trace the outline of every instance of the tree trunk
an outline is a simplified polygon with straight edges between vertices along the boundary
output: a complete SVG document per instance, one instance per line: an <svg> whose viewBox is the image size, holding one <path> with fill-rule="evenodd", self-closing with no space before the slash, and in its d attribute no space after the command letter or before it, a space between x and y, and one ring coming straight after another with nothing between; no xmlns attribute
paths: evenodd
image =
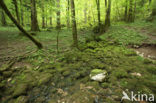
<svg viewBox="0 0 156 103"><path fill-rule="evenodd" d="M84 22L86 25L87 21L87 0L84 6L85 7L84 10Z"/></svg>
<svg viewBox="0 0 156 103"><path fill-rule="evenodd" d="M20 0L20 6L21 16L20 14L21 18L21 23L24 27L24 16L23 18L24 14L23 8L23 4L22 0Z"/></svg>
<svg viewBox="0 0 156 103"><path fill-rule="evenodd" d="M4 11L0 8L1 10L1 20L2 26L7 26L7 24Z"/></svg>
<svg viewBox="0 0 156 103"><path fill-rule="evenodd" d="M153 4L152 11L152 16L156 16L156 0L153 0Z"/></svg>
<svg viewBox="0 0 156 103"><path fill-rule="evenodd" d="M111 0L108 1L108 6L106 12L105 25L105 29L106 29L111 25L110 21L111 23L110 19L111 7Z"/></svg>
<svg viewBox="0 0 156 103"><path fill-rule="evenodd" d="M42 1L42 9L41 7L42 11L42 28L45 28L45 17L44 13L45 15L44 5Z"/></svg>
<svg viewBox="0 0 156 103"><path fill-rule="evenodd" d="M129 6L130 4L129 8L128 21L129 22L133 22L133 0L129 0Z"/></svg>
<svg viewBox="0 0 156 103"><path fill-rule="evenodd" d="M73 46L78 48L78 44L77 33L77 27L76 23L75 10L75 5L74 0L71 0L71 7L72 21L72 29L73 41L74 41Z"/></svg>
<svg viewBox="0 0 156 103"><path fill-rule="evenodd" d="M21 25L20 27L20 25L17 21L12 15L8 9L3 1L4 0L0 0L0 5L5 12L8 16L14 23L18 28L22 33L23 31L23 34L27 37L35 44L36 44L36 45L40 50L42 48L42 44L33 38L30 34L26 32L26 29L25 31Z"/></svg>
<svg viewBox="0 0 156 103"><path fill-rule="evenodd" d="M37 16L36 5L36 1L35 0L31 0L31 31L39 31L38 21L37 20Z"/></svg>
<svg viewBox="0 0 156 103"><path fill-rule="evenodd" d="M61 23L60 19L61 21L60 17L61 18L60 5L60 0L57 0L57 10L58 8L57 13L57 27L55 28L60 29L61 29Z"/></svg>
<svg viewBox="0 0 156 103"><path fill-rule="evenodd" d="M70 8L70 2L71 1L67 0L68 5L67 6L67 27L70 28L70 10L69 12Z"/></svg>
<svg viewBox="0 0 156 103"><path fill-rule="evenodd" d="M17 20L20 24L20 19L18 9L18 5L16 0L13 0L13 3L15 7L16 16L17 18Z"/></svg>
<svg viewBox="0 0 156 103"><path fill-rule="evenodd" d="M125 10L124 21L127 21L128 9L128 4L127 0L126 1Z"/></svg>
<svg viewBox="0 0 156 103"><path fill-rule="evenodd" d="M98 23L100 29L101 26L101 19L100 6L100 0L96 0L97 7L98 17Z"/></svg>

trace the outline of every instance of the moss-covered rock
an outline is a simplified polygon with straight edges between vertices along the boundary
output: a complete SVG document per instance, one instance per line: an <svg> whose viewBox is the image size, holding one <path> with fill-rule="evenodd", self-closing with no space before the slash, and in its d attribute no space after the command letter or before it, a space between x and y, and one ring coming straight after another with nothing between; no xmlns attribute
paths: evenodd
<svg viewBox="0 0 156 103"><path fill-rule="evenodd" d="M91 80L99 81L100 82L104 81L105 77L106 79L107 71L99 69L95 69L91 71L90 76Z"/></svg>
<svg viewBox="0 0 156 103"><path fill-rule="evenodd" d="M49 82L52 77L53 76L49 73L45 73L47 74L42 74L39 79L38 86L39 86L48 82Z"/></svg>
<svg viewBox="0 0 156 103"><path fill-rule="evenodd" d="M11 96L16 97L17 97L21 95L25 95L27 91L28 87L28 85L26 84L18 84L14 89L13 95Z"/></svg>

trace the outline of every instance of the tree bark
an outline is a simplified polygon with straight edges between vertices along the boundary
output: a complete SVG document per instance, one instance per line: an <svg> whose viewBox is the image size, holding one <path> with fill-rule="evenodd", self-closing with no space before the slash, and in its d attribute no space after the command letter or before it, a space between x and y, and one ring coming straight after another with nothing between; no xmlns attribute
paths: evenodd
<svg viewBox="0 0 156 103"><path fill-rule="evenodd" d="M28 33L27 34L26 30L23 29L23 28L12 15L8 9L3 1L4 0L0 0L0 5L5 12L8 16L18 28L23 34L27 37L40 49L42 48L42 44L35 39Z"/></svg>
<svg viewBox="0 0 156 103"><path fill-rule="evenodd" d="M15 7L16 16L17 18L17 20L20 24L20 19L18 9L18 5L16 0L13 0L13 3Z"/></svg>
<svg viewBox="0 0 156 103"><path fill-rule="evenodd" d="M31 31L41 31L39 29L37 17L36 5L36 1L35 0L31 0Z"/></svg>
<svg viewBox="0 0 156 103"><path fill-rule="evenodd" d="M74 41L73 46L78 48L78 44L77 33L77 27L75 13L75 5L74 0L71 0L71 7L72 21L72 29L73 41Z"/></svg>
<svg viewBox="0 0 156 103"><path fill-rule="evenodd" d="M57 0L57 10L58 8L57 13L57 27L55 28L60 29L61 29L61 18L60 5L60 0Z"/></svg>
<svg viewBox="0 0 156 103"><path fill-rule="evenodd" d="M111 24L110 18L111 8L111 0L108 1L108 6L106 12L105 27L105 29L109 27Z"/></svg>

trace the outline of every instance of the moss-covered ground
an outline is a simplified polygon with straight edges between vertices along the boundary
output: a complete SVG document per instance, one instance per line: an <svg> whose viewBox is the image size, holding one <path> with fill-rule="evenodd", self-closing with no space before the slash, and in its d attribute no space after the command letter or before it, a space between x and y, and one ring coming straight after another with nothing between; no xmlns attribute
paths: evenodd
<svg viewBox="0 0 156 103"><path fill-rule="evenodd" d="M86 43L85 39L91 32L87 30L79 30L79 36L80 40L79 47L80 50L71 47L72 36L70 30L63 29L60 33L59 50L58 54L56 48L56 43L57 31L53 30L50 32L46 31L38 32L35 37L41 41L45 45L43 50L34 51L36 50L32 43L22 36L19 35L16 29L12 28L11 27L12 33L7 32L6 28L1 29L3 34L1 38L7 41L2 41L3 45L0 47L3 48L0 53L1 54L0 77L0 103L120 103L122 96L122 92L125 91L129 94L132 90L136 93L140 92L144 94L154 94L156 97L156 61L151 59L145 58L140 56L132 49L127 47L127 45L139 45L143 43L143 42L147 42L149 37L147 35L143 35L139 30L143 28L150 32L151 30L154 35L153 29L148 29L148 27L155 24L142 23L144 24L137 23L129 25L138 29L139 31L132 30L124 24L120 24L115 26L112 26L108 32L100 36L100 41L90 41ZM92 81L89 76L92 69L97 69L106 70L108 74L104 82L100 82ZM129 101L124 101L124 103L129 103ZM11 47L6 49L6 46ZM8 55L11 58L7 58ZM12 61L11 63L7 61Z"/></svg>

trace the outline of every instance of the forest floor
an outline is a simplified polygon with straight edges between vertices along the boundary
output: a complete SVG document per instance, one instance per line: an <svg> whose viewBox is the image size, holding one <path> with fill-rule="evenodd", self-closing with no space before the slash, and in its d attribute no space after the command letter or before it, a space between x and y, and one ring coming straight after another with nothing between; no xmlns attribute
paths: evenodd
<svg viewBox="0 0 156 103"><path fill-rule="evenodd" d="M59 54L57 51L57 31L53 30L50 32L47 31L37 32L36 38L43 43L45 49L41 50L37 50L33 43L26 38L20 35L18 30L13 27L0 27L0 103L120 103L122 96L122 92L125 91L129 94L133 91L137 94L139 92L145 94L153 94L156 96L156 37L156 23L137 22L130 24L116 24L111 27L108 31L99 37L100 42L92 41L85 43L85 38L89 38L93 33L89 30L79 30L78 34L79 34L80 45L80 50L75 49L71 47L72 39L71 30L62 29L59 35ZM90 79L90 72L95 69L107 70L107 75L105 80L101 82L94 81ZM124 99L123 103L136 103L125 100ZM142 103L149 103L144 101Z"/></svg>

